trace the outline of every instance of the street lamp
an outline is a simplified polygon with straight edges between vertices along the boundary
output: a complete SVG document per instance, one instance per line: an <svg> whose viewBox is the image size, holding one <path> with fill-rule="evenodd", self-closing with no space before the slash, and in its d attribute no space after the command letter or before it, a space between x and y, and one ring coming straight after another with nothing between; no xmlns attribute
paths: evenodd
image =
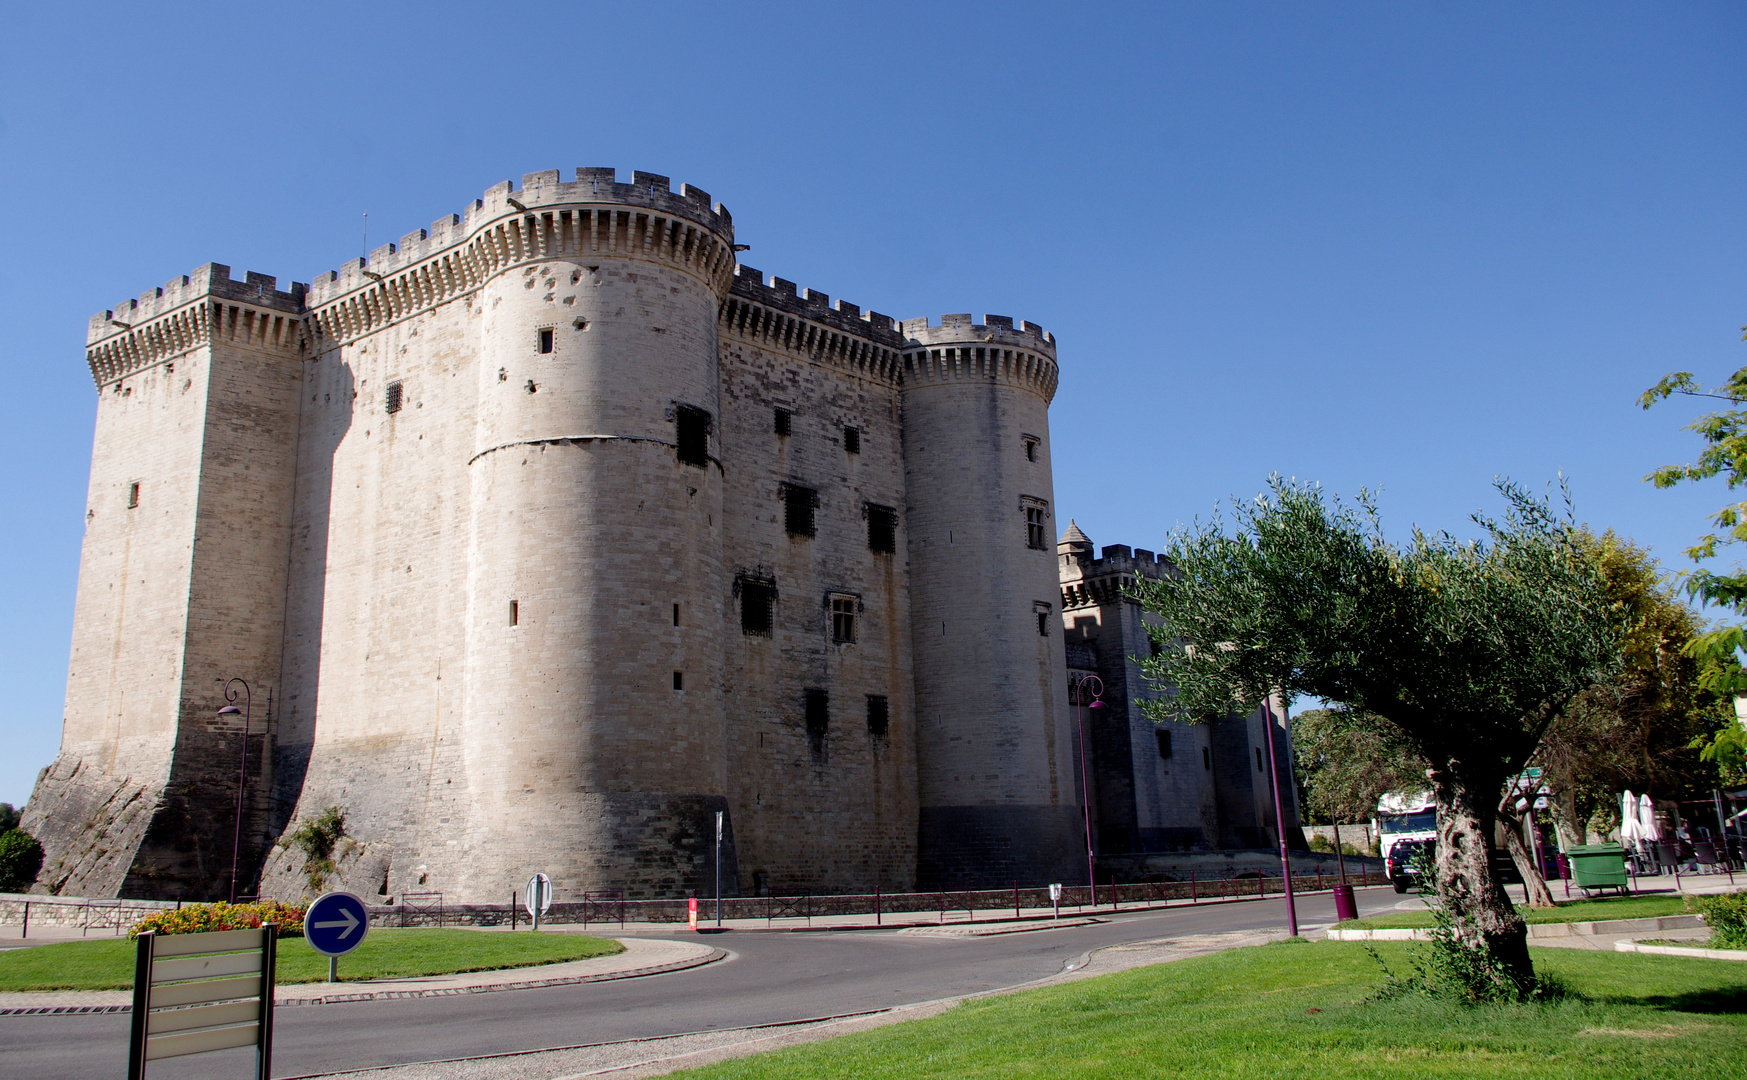
<svg viewBox="0 0 1747 1080"><path fill-rule="evenodd" d="M248 741L252 716L252 692L247 682L238 676L224 683L224 697L229 704L218 710L217 716L224 717L242 715L244 719L242 743L239 768L239 779L229 897L230 903L235 904L237 897L237 882L240 858L240 845L244 808ZM240 710L234 704L239 696L234 684L241 684L244 709Z"/></svg>
<svg viewBox="0 0 1747 1080"><path fill-rule="evenodd" d="M1096 908L1095 860L1089 792L1089 773L1086 760L1085 740L1086 714L1088 709L1106 707L1100 698L1105 689L1099 676L1087 674L1075 682L1075 698L1080 708L1079 739L1079 750L1088 863L1088 877L1091 905ZM1089 703L1085 697L1089 690L1093 696Z"/></svg>

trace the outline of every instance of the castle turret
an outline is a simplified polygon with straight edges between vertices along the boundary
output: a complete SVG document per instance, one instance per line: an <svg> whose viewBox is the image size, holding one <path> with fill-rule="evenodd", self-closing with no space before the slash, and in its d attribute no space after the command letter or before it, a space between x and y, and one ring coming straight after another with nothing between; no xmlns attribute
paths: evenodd
<svg viewBox="0 0 1747 1080"><path fill-rule="evenodd" d="M695 188L670 192L668 178L637 172L632 184L616 184L612 170L583 169L567 184L554 172L528 175L517 192L507 183L486 192L475 243L489 265L479 297L482 313L476 439L469 466L472 514L467 618L466 769L473 798L474 846L493 855L469 859L462 879L471 894L503 893L535 871L549 872L569 892L609 886L660 896L700 886L711 871L713 812L726 806L720 633L729 586L723 576L717 311L733 281L733 230L728 213Z"/></svg>
<svg viewBox="0 0 1747 1080"><path fill-rule="evenodd" d="M1083 879L1083 827L1066 688L1054 538L1054 506L1047 408L1058 381L1054 338L1032 324L990 315L979 325L968 315L946 315L937 328L922 319L905 322L903 423L920 790L918 877L923 888Z"/></svg>

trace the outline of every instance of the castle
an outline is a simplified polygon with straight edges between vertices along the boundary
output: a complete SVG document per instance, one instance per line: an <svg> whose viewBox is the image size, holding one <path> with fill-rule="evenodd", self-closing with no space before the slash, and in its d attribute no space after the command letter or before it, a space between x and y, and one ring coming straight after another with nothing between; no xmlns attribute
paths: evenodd
<svg viewBox="0 0 1747 1080"><path fill-rule="evenodd" d="M498 900L539 870L572 895L595 888L668 896L712 880L718 812L729 892L900 889L1084 880L1086 831L1068 648L1122 668L1144 644L1138 610L1110 590L1077 529L1057 545L1048 408L1058 382L1055 339L1032 323L957 315L900 322L738 264L732 217L706 193L650 173L536 172L304 286L211 264L91 319L86 352L99 403L60 755L39 779L23 822L47 851L37 888L70 895L203 898L226 893L239 846L241 891L296 895L304 856L282 841L299 821L342 806L347 826L337 879L364 895L439 889L456 900ZM1212 770L1165 785L1142 779L1167 767L1119 746L1155 741L1130 703L1142 690L1118 671L1093 739L1096 829L1104 847L1214 846L1265 820L1257 802L1221 808ZM1184 729L1172 762L1240 758L1268 725L1239 718L1223 752L1209 741L1222 725Z"/></svg>

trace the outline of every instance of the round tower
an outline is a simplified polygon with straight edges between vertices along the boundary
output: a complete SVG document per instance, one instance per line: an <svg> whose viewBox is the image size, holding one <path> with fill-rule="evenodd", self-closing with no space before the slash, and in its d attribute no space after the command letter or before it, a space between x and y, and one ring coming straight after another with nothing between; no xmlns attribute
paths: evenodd
<svg viewBox="0 0 1747 1080"><path fill-rule="evenodd" d="M608 886L647 896L701 887L712 872L713 814L726 806L720 636L724 596L717 319L734 267L732 219L704 193L644 172L619 185L611 169L578 169L575 182L560 182L558 172L529 174L518 191L505 182L475 206L468 259L480 271L478 417L469 473L471 495L465 724L466 772L474 803L465 893L502 896L536 871L551 874L561 900Z"/></svg>
<svg viewBox="0 0 1747 1080"><path fill-rule="evenodd" d="M903 358L903 416L920 794L918 872L920 888L962 887L1084 880L1084 838L1062 641L1047 407L1058 383L1054 338L1034 325L992 315L977 325L969 315L946 315L938 328L921 319L901 324L908 342Z"/></svg>

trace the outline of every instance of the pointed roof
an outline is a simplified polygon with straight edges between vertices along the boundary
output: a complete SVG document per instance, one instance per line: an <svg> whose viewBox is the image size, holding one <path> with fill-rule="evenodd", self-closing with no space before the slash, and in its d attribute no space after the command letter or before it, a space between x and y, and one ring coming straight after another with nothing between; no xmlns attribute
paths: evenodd
<svg viewBox="0 0 1747 1080"><path fill-rule="evenodd" d="M1070 518L1070 525L1057 544L1070 544L1092 546L1092 541L1079 528L1075 520Z"/></svg>

